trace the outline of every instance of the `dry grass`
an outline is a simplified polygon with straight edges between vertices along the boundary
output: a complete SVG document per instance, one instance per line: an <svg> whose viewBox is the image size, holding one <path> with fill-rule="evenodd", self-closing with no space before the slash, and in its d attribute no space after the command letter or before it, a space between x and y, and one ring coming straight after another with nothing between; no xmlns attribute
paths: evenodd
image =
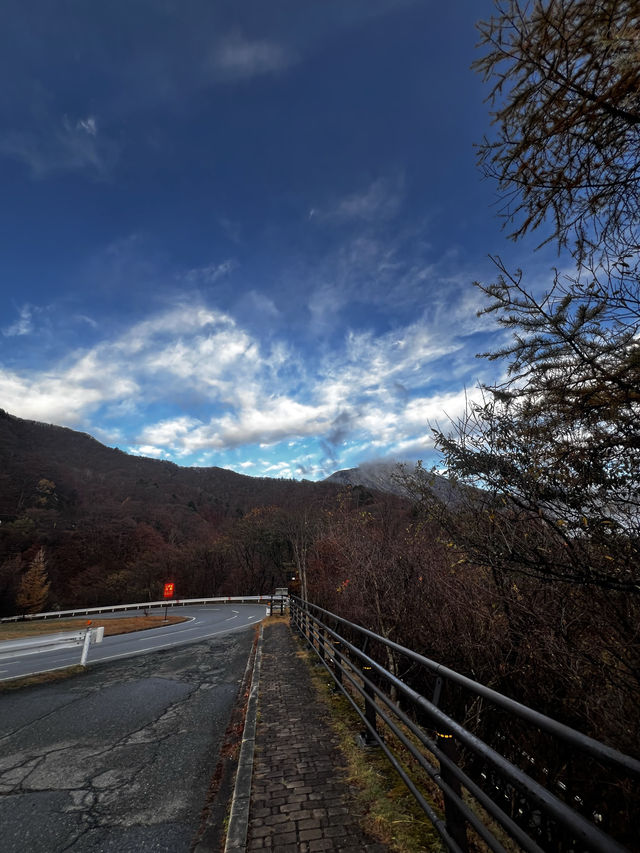
<svg viewBox="0 0 640 853"><path fill-rule="evenodd" d="M76 618L49 620L30 621L0 624L0 641L19 639L78 630L88 627L94 628L105 627L105 636L111 636L160 627L185 621L188 617L169 615L166 622L162 613L156 613L147 616L142 615L108 618Z"/></svg>
<svg viewBox="0 0 640 853"><path fill-rule="evenodd" d="M307 662L318 697L328 710L331 725L339 740L341 750L345 758L347 777L354 790L359 804L365 814L363 825L366 831L380 840L396 853L415 853L419 851L441 851L443 846L435 830L384 755L381 750L365 749L358 745L356 735L364 726L345 697L331 691L329 683L330 678L323 669L314 665L318 659L307 650L299 653ZM387 740L392 739L391 734L387 733ZM398 751L401 744L395 744Z"/></svg>
<svg viewBox="0 0 640 853"><path fill-rule="evenodd" d="M261 620L261 624L265 626L273 625L278 624L289 624L289 616L287 612L282 616L280 615L278 610L277 614L272 615Z"/></svg>
<svg viewBox="0 0 640 853"><path fill-rule="evenodd" d="M81 674L86 672L86 668L79 665L76 665L47 672L21 677L0 682L0 693L11 691L37 685L52 683L63 680L71 676Z"/></svg>

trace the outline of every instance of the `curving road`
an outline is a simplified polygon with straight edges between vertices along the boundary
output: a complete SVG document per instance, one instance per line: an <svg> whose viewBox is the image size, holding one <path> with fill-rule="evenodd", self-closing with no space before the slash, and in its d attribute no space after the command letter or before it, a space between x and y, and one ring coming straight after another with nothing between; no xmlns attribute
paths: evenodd
<svg viewBox="0 0 640 853"><path fill-rule="evenodd" d="M249 626L264 616L265 608L230 605L212 614L198 607L193 620L182 628L153 631L154 637L126 637L127 650L112 642L102 651L105 658L118 658L91 667L81 676L0 694L0 848L3 853L176 853L219 849L233 778L227 768L241 715L236 702L250 674L249 662L255 634Z"/></svg>
<svg viewBox="0 0 640 853"><path fill-rule="evenodd" d="M266 614L265 604L232 604L182 607L178 613L188 617L190 621L168 626L104 638L102 644L90 646L88 664L124 658L201 641L244 629L260 621ZM0 659L0 681L6 680L74 665L80 662L81 647L76 646L68 649L38 653L6 660ZM52 633L57 632L53 622L51 626ZM79 620L79 625L87 624L85 620ZM124 612L117 615L132 615Z"/></svg>

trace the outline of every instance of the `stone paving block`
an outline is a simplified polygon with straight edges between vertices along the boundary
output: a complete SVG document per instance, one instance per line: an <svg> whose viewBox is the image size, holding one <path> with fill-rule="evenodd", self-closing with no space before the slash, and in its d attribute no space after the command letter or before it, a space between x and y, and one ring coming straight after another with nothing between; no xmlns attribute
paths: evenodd
<svg viewBox="0 0 640 853"><path fill-rule="evenodd" d="M325 838L309 842L309 849L311 853L315 853L315 851L331 851L334 849L332 841Z"/></svg>
<svg viewBox="0 0 640 853"><path fill-rule="evenodd" d="M298 836L301 841L310 841L318 839L322 837L322 832L320 828L315 829L307 829L298 831Z"/></svg>
<svg viewBox="0 0 640 853"><path fill-rule="evenodd" d="M278 846L284 844L295 843L297 839L297 834L295 830L284 832L280 832L277 837Z"/></svg>
<svg viewBox="0 0 640 853"><path fill-rule="evenodd" d="M274 853L322 853L328 851L351 853L388 853L387 848L377 843L362 830L358 821L357 810L343 772L344 760L338 749L335 737L316 700L306 666L297 655L298 648L287 625L275 624L265 629L260 684L259 710L247 850L268 850Z"/></svg>
<svg viewBox="0 0 640 853"><path fill-rule="evenodd" d="M310 818L301 821L296 824L298 830L315 829L320 829L320 822L318 819Z"/></svg>

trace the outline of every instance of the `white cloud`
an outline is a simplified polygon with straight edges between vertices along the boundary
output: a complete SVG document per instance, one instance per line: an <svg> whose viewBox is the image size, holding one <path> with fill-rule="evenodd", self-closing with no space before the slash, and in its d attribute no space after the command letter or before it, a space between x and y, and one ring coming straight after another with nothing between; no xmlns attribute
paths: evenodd
<svg viewBox="0 0 640 853"><path fill-rule="evenodd" d="M163 448L150 445L141 445L137 446L128 447L128 452L133 455L148 457L159 459L166 459L170 457L170 454Z"/></svg>
<svg viewBox="0 0 640 853"><path fill-rule="evenodd" d="M281 472L285 470L289 470L290 466L290 463L286 461L282 461L270 465L265 468L265 472Z"/></svg>
<svg viewBox="0 0 640 853"><path fill-rule="evenodd" d="M138 387L135 382L105 366L92 380L88 377L80 378L81 371L42 372L36 376L0 369L0 397L6 410L21 417L75 427L83 424L87 415L99 408L104 401L122 396L134 396Z"/></svg>
<svg viewBox="0 0 640 853"><path fill-rule="evenodd" d="M342 453L402 453L430 446L429 423L463 412L464 384L473 387L478 363L464 348L465 335L473 333L474 324L444 327L438 309L382 335L355 330L347 333L339 347L312 362L281 339L262 343L227 314L200 303L189 305L180 303L140 321L115 338L75 352L45 372L0 370L0 398L7 409L18 416L90 429L93 421L108 435L110 421L129 422L128 434L118 436L118 443L133 448L132 452L159 458L199 459L215 465L216 454L243 447L277 448L280 444L308 448L310 442L319 442L329 456L338 459ZM152 422L147 414L156 404L176 413ZM318 462L306 460L290 470L307 475ZM237 465L242 470L254 466L250 456Z"/></svg>
<svg viewBox="0 0 640 853"><path fill-rule="evenodd" d="M168 419L147 427L142 432L140 438L151 445L155 445L174 446L202 423L196 419L185 416L181 416L173 419Z"/></svg>

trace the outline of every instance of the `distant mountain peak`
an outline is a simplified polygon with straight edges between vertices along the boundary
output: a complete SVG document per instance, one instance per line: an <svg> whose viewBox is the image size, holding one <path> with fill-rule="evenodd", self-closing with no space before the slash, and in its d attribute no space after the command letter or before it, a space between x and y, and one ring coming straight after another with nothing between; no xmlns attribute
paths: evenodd
<svg viewBox="0 0 640 853"><path fill-rule="evenodd" d="M411 496L410 490L404 485L403 476L417 474L440 500L449 501L454 495L456 487L445 477L420 469L418 474L415 463L395 461L366 462L358 467L336 471L323 481L346 486L361 486L365 488L407 497Z"/></svg>
<svg viewBox="0 0 640 853"><path fill-rule="evenodd" d="M400 481L400 474L402 470L402 463L398 462L381 461L365 463L358 467L347 469L338 470L326 478L325 482L334 483L347 486L361 486L379 491L402 495L406 495L406 490Z"/></svg>

